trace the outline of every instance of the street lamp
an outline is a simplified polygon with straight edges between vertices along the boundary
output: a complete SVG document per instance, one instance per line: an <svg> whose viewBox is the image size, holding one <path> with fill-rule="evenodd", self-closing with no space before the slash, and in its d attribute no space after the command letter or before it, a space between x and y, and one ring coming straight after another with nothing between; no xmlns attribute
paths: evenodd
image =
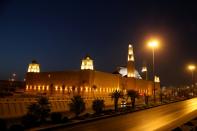
<svg viewBox="0 0 197 131"><path fill-rule="evenodd" d="M157 48L159 44L159 41L155 39L153 39L149 41L148 44L148 48L149 46L152 50L153 64L153 68L152 66L153 70L153 84L154 82L153 87L154 101L154 104L156 102L156 98L155 89L155 79L154 81L155 77L155 48Z"/></svg>
<svg viewBox="0 0 197 131"><path fill-rule="evenodd" d="M187 65L189 66L187 67L190 72L191 70L192 80L192 84L193 86L194 78L194 72L196 68L197 67L193 64L189 64L191 65Z"/></svg>

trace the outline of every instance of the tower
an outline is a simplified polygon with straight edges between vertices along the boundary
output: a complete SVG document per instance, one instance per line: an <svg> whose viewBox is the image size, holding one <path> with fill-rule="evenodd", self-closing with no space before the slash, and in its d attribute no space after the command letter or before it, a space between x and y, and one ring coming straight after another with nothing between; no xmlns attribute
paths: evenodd
<svg viewBox="0 0 197 131"><path fill-rule="evenodd" d="M93 60L90 58L91 57L87 55L83 60L82 58L81 70L94 70Z"/></svg>
<svg viewBox="0 0 197 131"><path fill-rule="evenodd" d="M32 63L29 64L28 71L26 72L31 73L39 73L40 71L40 65L36 62L38 61L33 60Z"/></svg>
<svg viewBox="0 0 197 131"><path fill-rule="evenodd" d="M133 46L132 47L131 43L129 43L128 50L128 54L127 69L127 77L135 77L135 70L134 59Z"/></svg>
<svg viewBox="0 0 197 131"><path fill-rule="evenodd" d="M143 64L141 72L142 72L142 78L146 80L148 80L148 74L147 65L145 61L144 60Z"/></svg>

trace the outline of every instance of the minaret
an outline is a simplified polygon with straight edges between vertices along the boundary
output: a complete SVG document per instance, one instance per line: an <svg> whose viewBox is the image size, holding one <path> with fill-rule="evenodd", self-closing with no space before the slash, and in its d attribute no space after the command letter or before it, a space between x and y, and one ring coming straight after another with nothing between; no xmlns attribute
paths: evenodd
<svg viewBox="0 0 197 131"><path fill-rule="evenodd" d="M94 70L93 60L90 58L91 57L87 55L83 60L82 58L81 69L82 70Z"/></svg>
<svg viewBox="0 0 197 131"><path fill-rule="evenodd" d="M131 43L129 43L128 50L128 56L127 69L127 77L135 77L135 70L134 59L133 46L132 47Z"/></svg>
<svg viewBox="0 0 197 131"><path fill-rule="evenodd" d="M36 62L38 61L33 60L32 63L29 64L28 71L26 72L31 73L39 73L40 71L40 65Z"/></svg>
<svg viewBox="0 0 197 131"><path fill-rule="evenodd" d="M148 80L148 74L147 65L145 61L144 60L143 64L141 72L142 72L142 77L144 80Z"/></svg>

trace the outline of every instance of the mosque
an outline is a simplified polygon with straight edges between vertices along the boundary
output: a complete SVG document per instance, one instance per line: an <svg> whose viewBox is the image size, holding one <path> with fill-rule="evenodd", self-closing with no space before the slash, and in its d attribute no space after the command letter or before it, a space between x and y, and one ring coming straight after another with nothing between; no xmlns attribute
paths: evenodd
<svg viewBox="0 0 197 131"><path fill-rule="evenodd" d="M124 93L127 90L132 89L138 91L142 95L146 94L150 96L154 94L153 93L154 82L148 80L141 77L139 73L135 68L135 61L134 56L133 47L129 42L128 49L128 58L126 67L119 67L116 73L111 73L99 71L94 69L94 63L93 59L89 56L87 56L82 60L81 65L81 70L73 70L54 72L53 71L49 72L40 72L40 65L36 61L32 61L29 65L28 70L26 74L26 87L25 92L32 94L40 94L44 95L57 97L58 96L67 98L71 98L75 95L79 94L86 99L92 99L99 98L112 101L109 94L116 90L122 90ZM156 93L158 93L160 89L160 82L157 77L155 84ZM143 71L147 71L147 67L143 67Z"/></svg>

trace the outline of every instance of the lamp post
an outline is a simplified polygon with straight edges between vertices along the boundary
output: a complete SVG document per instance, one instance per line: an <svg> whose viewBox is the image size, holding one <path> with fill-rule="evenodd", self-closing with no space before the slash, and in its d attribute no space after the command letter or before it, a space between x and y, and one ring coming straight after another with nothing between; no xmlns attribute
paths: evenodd
<svg viewBox="0 0 197 131"><path fill-rule="evenodd" d="M191 65L188 65L188 70L191 71L191 78L192 84L190 85L193 86L193 83L195 87L194 76L194 72L196 68L197 67L193 64L189 64ZM191 87L191 88L192 88L193 87Z"/></svg>
<svg viewBox="0 0 197 131"><path fill-rule="evenodd" d="M159 41L154 39L148 42L148 46L152 49L152 60L153 64L152 62L153 66L152 64L153 72L153 90L154 100L154 104L156 102L156 98L155 89L156 91L155 86L155 79L154 81L155 75L155 48L157 48L159 43Z"/></svg>

